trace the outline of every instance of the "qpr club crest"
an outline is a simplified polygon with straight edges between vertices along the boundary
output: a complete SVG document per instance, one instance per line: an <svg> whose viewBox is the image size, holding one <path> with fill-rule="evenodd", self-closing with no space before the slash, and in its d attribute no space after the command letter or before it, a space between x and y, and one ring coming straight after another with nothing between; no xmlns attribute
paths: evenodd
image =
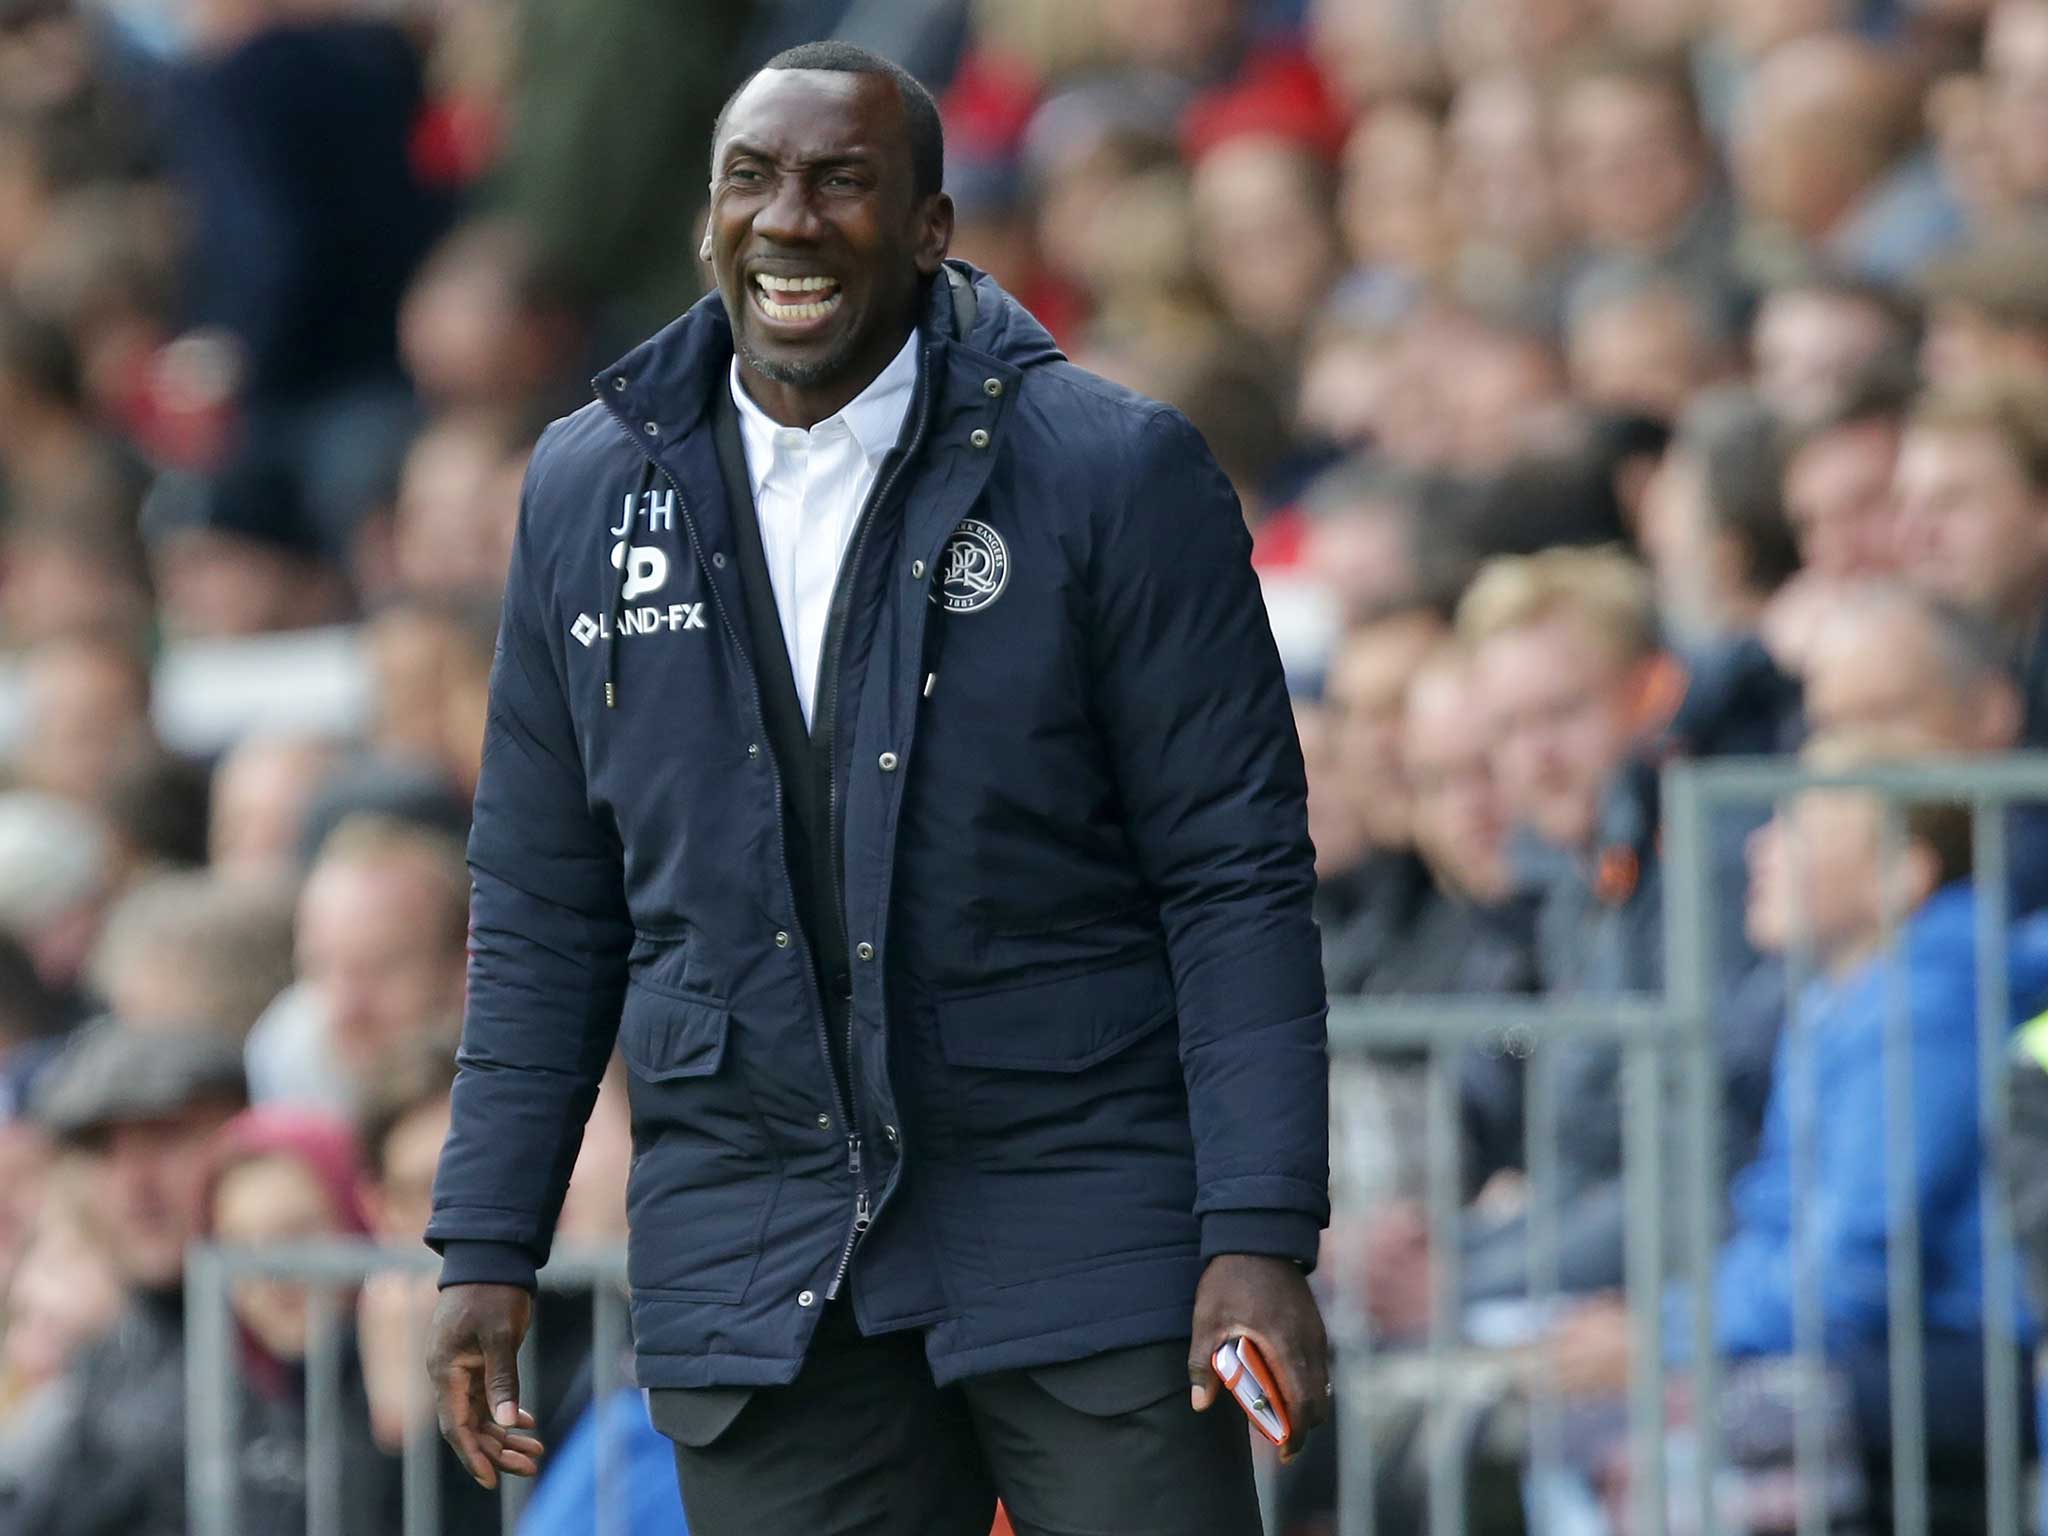
<svg viewBox="0 0 2048 1536"><path fill-rule="evenodd" d="M987 523L973 518L962 520L944 547L931 600L953 613L972 613L989 607L1001 595L1007 583L1009 558L1007 548L999 533Z"/></svg>

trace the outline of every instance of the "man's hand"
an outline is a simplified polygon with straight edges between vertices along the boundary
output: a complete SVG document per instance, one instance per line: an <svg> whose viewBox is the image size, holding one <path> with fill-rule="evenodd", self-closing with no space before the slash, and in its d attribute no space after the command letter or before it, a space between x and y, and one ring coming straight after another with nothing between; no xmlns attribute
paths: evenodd
<svg viewBox="0 0 2048 1536"><path fill-rule="evenodd" d="M1433 1261L1426 1215L1411 1202L1394 1202L1368 1219L1363 1243L1362 1270L1367 1310L1384 1337L1398 1339L1420 1335L1428 1326L1431 1318Z"/></svg>
<svg viewBox="0 0 2048 1536"><path fill-rule="evenodd" d="M1224 1340L1243 1335L1257 1346L1277 1376L1290 1421L1290 1436L1280 1455L1283 1463L1297 1455L1310 1431L1327 1419L1330 1398L1328 1348L1323 1322L1303 1272L1290 1260L1259 1255L1223 1254L1210 1260L1198 1285L1188 1366L1194 1410L1206 1412L1222 1391L1210 1359Z"/></svg>
<svg viewBox="0 0 2048 1536"><path fill-rule="evenodd" d="M1548 1367L1560 1392L1577 1397L1617 1397L1627 1390L1634 1359L1627 1307L1619 1297L1605 1296L1584 1303L1561 1320L1548 1351Z"/></svg>
<svg viewBox="0 0 2048 1536"><path fill-rule="evenodd" d="M522 1287L496 1284L453 1285L441 1292L430 1327L427 1366L434 1390L441 1432L475 1480L486 1489L496 1489L500 1473L535 1476L544 1447L531 1433L537 1421L519 1406L517 1353L530 1322L532 1298Z"/></svg>

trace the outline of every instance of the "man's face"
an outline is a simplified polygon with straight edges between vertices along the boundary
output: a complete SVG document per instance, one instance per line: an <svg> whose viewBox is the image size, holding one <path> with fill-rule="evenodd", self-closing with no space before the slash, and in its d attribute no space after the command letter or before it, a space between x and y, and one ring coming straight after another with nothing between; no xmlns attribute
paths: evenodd
<svg viewBox="0 0 2048 1536"><path fill-rule="evenodd" d="M1992 90L1992 109L2005 175L2013 191L2030 200L2048 193L2048 4L2041 0L2008 0L1993 10L1986 36L1985 63Z"/></svg>
<svg viewBox="0 0 2048 1536"><path fill-rule="evenodd" d="M222 1176L214 1193L214 1230L221 1243L237 1247L276 1247L336 1236L341 1231L339 1215L321 1182L300 1161L285 1157L261 1157L237 1164ZM290 1361L304 1358L311 1321L305 1285L273 1278L245 1277L235 1284L231 1298L235 1314L261 1347L276 1359Z"/></svg>
<svg viewBox="0 0 2048 1536"><path fill-rule="evenodd" d="M1787 466L1784 488L1786 507L1805 565L1823 578L1854 579L1886 574L1893 569L1895 545L1892 488L1899 443L1899 428L1888 420L1851 422L1803 443Z"/></svg>
<svg viewBox="0 0 2048 1536"><path fill-rule="evenodd" d="M1895 480L1897 549L1900 568L1908 580L1930 595L1953 601L2001 623L2024 619L2040 600L2044 566L2048 566L2048 509L1998 436L1990 431L1928 427L1908 431L1902 446Z"/></svg>
<svg viewBox="0 0 2048 1536"><path fill-rule="evenodd" d="M2009 750L2015 743L2017 700L1994 689L1959 690L1943 667L1930 621L1908 602L1850 603L1823 623L1814 640L1806 666L1804 701L1811 734L1900 734L1927 741L1946 751L1969 752Z"/></svg>
<svg viewBox="0 0 2048 1536"><path fill-rule="evenodd" d="M1343 788L1364 825L1370 842L1378 848L1402 848L1410 843L1409 810L1399 744L1403 696L1416 664L1441 637L1441 628L1429 620L1400 617L1364 627L1347 638L1332 665L1324 697L1334 734L1334 750Z"/></svg>
<svg viewBox="0 0 2048 1536"><path fill-rule="evenodd" d="M1448 668L1425 672L1409 691L1402 738L1402 757L1411 805L1413 837L1418 850L1445 882L1468 897L1487 904L1504 899L1509 889L1505 820L1494 780L1488 724L1470 672Z"/></svg>
<svg viewBox="0 0 2048 1536"><path fill-rule="evenodd" d="M1815 421L1836 407L1851 379L1877 355L1890 338L1890 324L1878 308L1849 296L1793 289L1773 293L1765 299L1754 324L1751 336L1759 394L1783 419L1796 423Z"/></svg>
<svg viewBox="0 0 2048 1536"><path fill-rule="evenodd" d="M433 1184L450 1123L450 1103L445 1098L419 1108L400 1119L388 1133L382 1151L382 1173L368 1201L375 1234L381 1242L411 1248L421 1241L431 1214Z"/></svg>
<svg viewBox="0 0 2048 1536"><path fill-rule="evenodd" d="M21 765L23 775L34 787L61 795L90 800L104 789L123 760L150 741L146 702L130 672L109 657L84 647L60 646L31 657L27 669L27 716Z"/></svg>
<svg viewBox="0 0 2048 1536"><path fill-rule="evenodd" d="M1751 941L1766 953L1784 953L1805 942L1821 963L1855 949L1881 929L1883 888L1881 810L1873 797L1856 792L1818 791L1799 797L1750 838L1748 849L1750 884L1745 922Z"/></svg>
<svg viewBox="0 0 2048 1536"><path fill-rule="evenodd" d="M314 870L301 897L298 919L298 969L301 978L316 992L327 1014L330 1040L342 1064L361 1077L386 1053L438 1026L460 1007L466 956L426 873L406 857L392 856L325 863Z"/></svg>
<svg viewBox="0 0 2048 1536"><path fill-rule="evenodd" d="M1561 615L1497 634L1480 645L1476 665L1493 747L1495 773L1509 819L1557 847L1581 851L1591 843L1603 788L1624 762L1634 739L1632 669L1610 654L1583 624Z"/></svg>
<svg viewBox="0 0 2048 1536"><path fill-rule="evenodd" d="M1667 92L1645 83L1603 78L1585 81L1570 93L1563 110L1562 127L1567 185L1577 201L1580 219L1588 238L1597 245L1657 254L1675 240L1700 194L1702 175L1700 152L1679 105Z"/></svg>
<svg viewBox="0 0 2048 1536"><path fill-rule="evenodd" d="M109 1233L124 1279L143 1290L161 1290L179 1283L185 1250L198 1228L210 1139L233 1114L231 1105L197 1105L163 1118L118 1124L108 1132L101 1170Z"/></svg>
<svg viewBox="0 0 2048 1536"><path fill-rule="evenodd" d="M880 372L914 320L920 278L937 272L951 229L951 206L942 198L917 198L904 110L892 81L883 76L773 69L756 76L730 107L714 156L710 224L715 272L743 362L768 380L799 388L828 387L848 377Z"/></svg>

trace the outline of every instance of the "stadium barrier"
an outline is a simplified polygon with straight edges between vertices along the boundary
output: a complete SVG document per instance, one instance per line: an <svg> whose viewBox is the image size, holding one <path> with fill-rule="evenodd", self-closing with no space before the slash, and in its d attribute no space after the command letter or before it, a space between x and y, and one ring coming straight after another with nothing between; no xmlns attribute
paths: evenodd
<svg viewBox="0 0 2048 1536"><path fill-rule="evenodd" d="M415 1253L357 1240L254 1249L199 1245L188 1253L185 1291L188 1527L190 1536L240 1536L238 1470L243 1449L231 1293L237 1282L258 1279L304 1285L309 1297L308 1355L305 1361L307 1536L342 1536L344 1519L342 1343L345 1331L344 1303L373 1275L402 1272L432 1278L439 1261L423 1249ZM629 1337L624 1250L558 1250L538 1278L543 1292L589 1295L592 1311L592 1402L599 1404L596 1536L625 1536L617 1437L604 1422L605 1406L622 1384ZM415 1425L403 1448L401 1529L393 1536L436 1536L440 1529L438 1458L451 1455L439 1437L425 1367L424 1328L409 1353L420 1362L406 1416ZM521 1396L531 1401L541 1389L539 1345L542 1323L537 1319L520 1352ZM504 1532L514 1533L531 1484L509 1476L500 1482Z"/></svg>
<svg viewBox="0 0 2048 1536"><path fill-rule="evenodd" d="M1343 1002L1332 1007L1334 1228L1357 1227L1383 1196L1386 1177L1353 1155L1351 1116L1390 1093L1374 1076L1391 1055L1421 1056L1423 1191L1433 1265L1426 1342L1397 1349L1375 1341L1360 1264L1339 1267L1330 1318L1339 1387L1338 1528L1342 1536L1378 1536L1375 1493L1383 1471L1372 1406L1401 1393L1422 1397L1429 1536L1468 1536L1474 1365L1503 1364L1518 1352L1475 1342L1461 1300L1460 1054L1479 1041L1523 1058L1529 1320L1555 1316L1560 1300L1558 1046L1606 1043L1618 1054L1629 1355L1626 1513L1615 1521L1584 1503L1574 1512L1546 1495L1564 1485L1566 1407L1540 1338L1522 1348L1507 1396L1522 1413L1515 1445L1526 1448L1522 1517L1534 1536L1624 1528L1632 1536L1716 1536L1729 1526L1712 1278L1723 1231L1727 1183L1721 1140L1721 1060L1713 1021L1717 999L1716 904L1744 900L1743 890L1718 890L1710 839L1720 817L1760 818L1810 788L1864 789L1884 801L1886 863L1904 847L1903 808L1935 800L1969 807L1977 891L1977 1046L1983 1218L1984 1523L1991 1536L2021 1536L2024 1480L2017 1272L2007 1209L1994 1172L2009 1120L2008 930L2011 911L2008 811L2048 803L2048 754L1818 772L1781 759L1671 765L1662 797L1665 994L1537 999L1429 998ZM1902 1536L1929 1536L1921 1217L1915 1187L1910 1019L1896 929L1889 934L1881 1040L1885 1143L1870 1150L1884 1161L1890 1445L1888 1528ZM1794 1085L1794 1185L1793 1528L1799 1536L1824 1536L1831 1525L1820 1277L1808 1253L1813 1119L1819 1094L1797 1030L1787 1036ZM1667 1440L1666 1295L1674 1280L1690 1290L1689 1450ZM1811 972L1798 954L1787 957L1785 997L1800 997Z"/></svg>

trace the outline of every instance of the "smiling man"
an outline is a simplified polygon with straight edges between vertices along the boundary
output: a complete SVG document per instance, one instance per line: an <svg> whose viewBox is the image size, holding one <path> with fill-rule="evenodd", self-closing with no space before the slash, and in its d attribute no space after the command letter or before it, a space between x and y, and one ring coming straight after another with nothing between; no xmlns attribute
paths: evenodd
<svg viewBox="0 0 2048 1536"><path fill-rule="evenodd" d="M1068 365L1038 323L985 276L945 258L952 227L937 110L914 78L862 50L827 43L780 54L727 104L715 143L707 255L719 292L594 380L598 402L551 428L532 459L510 578L472 841L473 942L461 1067L428 1237L445 1256L431 1355L445 1433L480 1482L538 1464L514 1361L586 1115L615 1041L629 1068L635 1154L628 1198L637 1375L676 1451L691 1529L700 1536L857 1532L984 1536L999 1494L1017 1530L1250 1536L1259 1529L1243 1415L1219 1401L1208 1358L1226 1337L1251 1337L1272 1362L1299 1440L1325 1415L1326 1341L1304 1276L1328 1212L1324 1010L1300 755L1236 499L1184 417Z"/></svg>

